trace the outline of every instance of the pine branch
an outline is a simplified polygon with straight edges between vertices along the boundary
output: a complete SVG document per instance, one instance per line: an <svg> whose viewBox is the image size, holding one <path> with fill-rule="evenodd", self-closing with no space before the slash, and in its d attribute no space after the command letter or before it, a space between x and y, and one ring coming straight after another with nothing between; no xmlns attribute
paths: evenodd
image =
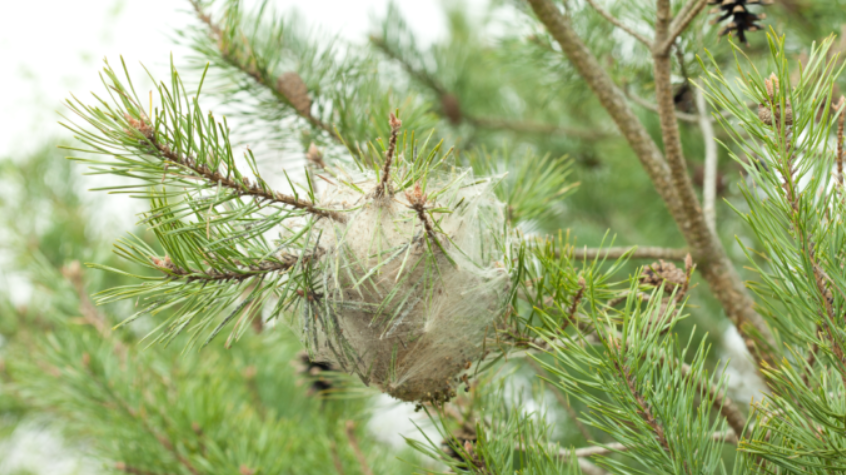
<svg viewBox="0 0 846 475"><path fill-rule="evenodd" d="M627 26L597 4L595 0L586 0L591 6L595 10L608 21L630 35L635 39L650 48L652 47L652 41L643 36Z"/></svg>
<svg viewBox="0 0 846 475"><path fill-rule="evenodd" d="M623 91L627 98L636 104L644 108L653 112L658 113L659 111L658 105L640 97L632 93L627 89L624 88ZM701 114L693 114L680 111L676 109L675 111L675 115L678 120L691 123L700 123L701 118ZM712 122L719 121L724 119L732 114L728 111L722 111L714 115L706 115L707 121ZM749 108L757 108L757 104L750 103Z"/></svg>
<svg viewBox="0 0 846 475"><path fill-rule="evenodd" d="M209 36L216 45L223 59L230 65L250 77L259 85L265 88L286 105L294 109L296 113L313 127L326 132L337 142L343 144L343 141L331 125L322 121L311 113L311 100L308 96L308 89L300 76L295 72L288 72L277 77L272 76L269 71L258 66L255 60L255 55L252 46L240 32L229 33L217 23L213 22L210 14L204 11L201 3L197 0L189 0L196 14L197 18L207 26ZM229 43L230 39L239 41L233 45Z"/></svg>
<svg viewBox="0 0 846 475"><path fill-rule="evenodd" d="M744 432L746 424L746 419L742 413L728 396L721 394L710 384L706 381L698 379L695 381L701 394L706 395L712 402L712 407L717 410L726 421L733 432L735 442L740 439ZM685 377L692 378L693 373L690 366L683 362L680 367L681 372Z"/></svg>
<svg viewBox="0 0 846 475"><path fill-rule="evenodd" d="M595 140L615 135L615 134L600 130L593 130L576 128L530 121L513 121L504 119L464 116L465 120L475 126L482 128L494 130L505 130L509 131L533 134L552 134L568 136L588 140Z"/></svg>
<svg viewBox="0 0 846 475"><path fill-rule="evenodd" d="M618 259L628 254L628 259L662 259L683 261L688 254L689 250L683 249L663 248L659 247L639 246L637 247L619 247L597 248L580 248L574 247L566 249L564 252L571 252L574 259L583 260L593 260L598 258L607 259Z"/></svg>
<svg viewBox="0 0 846 475"><path fill-rule="evenodd" d="M252 196L266 201L290 206L297 209L301 209L315 215L332 219L339 222L345 222L347 217L337 212L319 209L312 203L295 197L271 190L267 186L260 178L257 183L250 183L247 178L243 178L241 184L228 175L224 175L218 170L212 170L207 164L198 164L193 157L175 152L167 145L159 141L153 128L143 119L137 119L127 116L130 125L149 142L155 152L162 160L188 169L214 186L218 186L232 190L239 196Z"/></svg>
<svg viewBox="0 0 846 475"><path fill-rule="evenodd" d="M657 33L654 49L655 52L660 53L668 52L677 38L684 32L693 20L704 8L709 0L689 0L682 8L676 17L667 28L669 30L664 38L662 39L663 43L659 43ZM659 10L662 8L660 0L659 1ZM667 10L669 15L669 4L667 4Z"/></svg>
<svg viewBox="0 0 846 475"><path fill-rule="evenodd" d="M164 475L161 474L145 470L130 466L123 462L117 462L114 464L114 468L119 471L127 473L133 475Z"/></svg>
<svg viewBox="0 0 846 475"><path fill-rule="evenodd" d="M366 458L360 447L356 436L355 435L355 426L353 421L347 421L345 425L345 432L351 447L359 463L361 470L364 475L373 475L372 471L367 463Z"/></svg>
<svg viewBox="0 0 846 475"><path fill-rule="evenodd" d="M162 272L174 279L184 280L188 282L210 282L214 281L221 282L238 282L255 277L259 277L271 273L288 271L298 262L298 258L290 254L284 254L281 260L275 261L266 260L246 265L240 262L234 262L243 269L225 272L212 268L205 270L188 269L176 266L167 255L163 259L156 258L152 259L154 265Z"/></svg>
<svg viewBox="0 0 846 475"><path fill-rule="evenodd" d="M568 459L573 452L576 457L583 458L608 455L615 453L627 451L634 448L620 443L611 443L600 446L585 447L576 449L572 452L566 449L559 449L557 456L563 459ZM713 440L726 443L733 444L737 444L737 438L732 431L715 432L712 436Z"/></svg>
<svg viewBox="0 0 846 475"><path fill-rule="evenodd" d="M531 120L525 121L486 117L479 117L467 114L461 107L459 99L434 77L422 68L417 68L391 48L383 39L375 36L370 36L371 43L390 59L397 63L413 78L434 92L438 97L441 103L441 114L455 124L465 122L479 128L495 130L505 130L524 133L539 134L556 134L581 138L587 140L595 140L610 135L602 131L590 130L536 122Z"/></svg>
<svg viewBox="0 0 846 475"><path fill-rule="evenodd" d="M843 161L846 156L844 150L844 125L846 125L846 97L841 96L837 106L840 113L838 120L836 140L837 140L836 149L836 158L837 174L836 179L839 186L842 190L844 181L843 170Z"/></svg>
<svg viewBox="0 0 846 475"><path fill-rule="evenodd" d="M391 134L386 154L385 162L383 167L380 181L375 190L373 195L377 198L380 198L384 196L385 192L389 190L389 182L392 162L394 157L398 135L402 123L392 112L390 115L389 122L391 129Z"/></svg>
<svg viewBox="0 0 846 475"><path fill-rule="evenodd" d="M649 134L628 106L624 96L575 32L568 18L561 14L551 0L527 0L539 19L553 36L615 122L641 162L688 243L700 270L727 314L742 335L749 336L757 332L764 341L756 343L751 337L746 338L751 352L759 362L764 359L762 351L753 345L764 343L772 345L772 337L769 329L753 307L753 303L718 239L710 231L696 202L695 193L682 165L679 169L680 144L670 136L665 142L668 154L674 154L675 171L671 169ZM666 123L668 133L674 131L678 139L678 130L674 120L674 108L669 82L669 55L664 55L656 66L656 84L660 84L661 92L659 107L662 112L662 131ZM666 38L669 18L663 18L656 39L660 41ZM677 190L677 182L687 188ZM754 332L745 326L753 325ZM681 192L687 199L682 200Z"/></svg>

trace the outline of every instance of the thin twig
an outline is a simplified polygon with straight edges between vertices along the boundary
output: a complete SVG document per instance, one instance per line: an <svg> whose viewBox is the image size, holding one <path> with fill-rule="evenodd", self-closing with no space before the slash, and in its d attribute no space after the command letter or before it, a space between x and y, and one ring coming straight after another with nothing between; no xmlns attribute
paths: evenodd
<svg viewBox="0 0 846 475"><path fill-rule="evenodd" d="M636 104L653 112L658 113L659 111L658 106L624 89L625 94L630 100ZM677 119L687 122L696 123L699 121L699 116L695 114L692 114L676 110L675 113Z"/></svg>
<svg viewBox="0 0 846 475"><path fill-rule="evenodd" d="M837 168L837 181L838 185L842 190L844 181L843 174L844 146L844 125L846 122L846 97L841 96L837 106L839 110L840 114L838 121L837 136L836 162Z"/></svg>
<svg viewBox="0 0 846 475"><path fill-rule="evenodd" d="M558 457L564 459L568 459L572 453L577 457L582 458L606 455L630 450L636 447L631 446L627 446L621 443L612 443L601 446L595 446L576 449L572 452L569 450L561 448L558 452ZM712 434L712 439L716 441L734 444L738 441L732 431L723 431Z"/></svg>
<svg viewBox="0 0 846 475"><path fill-rule="evenodd" d="M622 89L627 98L636 104L644 108L653 112L658 113L659 109L657 105L632 93L626 89ZM677 119L684 122L697 123L701 120L699 114L693 114L675 110L675 115ZM712 116L710 115L706 118L711 122L717 121L729 116L732 113L728 111L723 111ZM757 104L750 104L752 103L746 105L752 109L757 108Z"/></svg>
<svg viewBox="0 0 846 475"><path fill-rule="evenodd" d="M158 473L145 470L134 467L128 465L124 462L116 462L114 465L115 470L116 470L133 475L164 475Z"/></svg>
<svg viewBox="0 0 846 475"><path fill-rule="evenodd" d="M348 420L345 425L346 433L350 445L359 463L361 470L364 475L374 475L367 462L365 456L358 443L355 433L355 426L352 420Z"/></svg>
<svg viewBox="0 0 846 475"><path fill-rule="evenodd" d="M382 198L389 189L389 183L391 167L396 148L397 139L402 122L392 113L390 113L389 122L391 129L391 134L386 154L385 162L383 167L381 179L374 192L375 198Z"/></svg>
<svg viewBox="0 0 846 475"><path fill-rule="evenodd" d="M699 123L705 145L704 177L703 184L703 212L706 221L712 232L716 232L716 210L715 206L717 182L717 166L718 154L717 145L714 136L714 130L710 119L707 113L707 106L704 94L700 88L695 88L696 104L699 115ZM705 86L701 79L699 79L700 86Z"/></svg>
<svg viewBox="0 0 846 475"><path fill-rule="evenodd" d="M338 475L346 475L344 470L343 465L339 456L336 443L332 440L330 443L330 449L332 454L333 460L333 464Z"/></svg>
<svg viewBox="0 0 846 475"><path fill-rule="evenodd" d="M718 410L728 424L734 434L737 441L742 435L746 425L746 419L740 410L728 396L724 394L720 394L713 386L706 381L697 380L696 383L701 393L707 394L712 401L712 407ZM681 373L687 377L691 377L692 373L690 366L685 363L681 363Z"/></svg>
<svg viewBox="0 0 846 475"><path fill-rule="evenodd" d="M82 315L82 320L86 323L91 325L104 337L108 337L112 331L105 315L97 309L96 305L91 301L88 293L85 288L84 278L82 268L79 261L72 261L69 265L65 266L61 269L63 276L71 283L79 299L79 310Z"/></svg>
<svg viewBox="0 0 846 475"><path fill-rule="evenodd" d="M314 203L272 190L260 178L257 183L251 183L246 177L242 178L242 184L228 174L223 174L218 169L213 170L205 164L198 164L194 158L188 155L181 155L174 151L166 144L160 142L153 128L143 119L137 119L127 116L127 121L134 131L141 134L150 144L155 154L169 164L185 168L207 181L221 187L235 191L238 195L255 197L267 201L297 208L318 216L325 217L341 222L345 222L346 218L343 214L333 211L320 209L316 207Z"/></svg>
<svg viewBox="0 0 846 475"><path fill-rule="evenodd" d="M595 10L608 21L630 35L637 40L649 48L652 48L652 41L649 39L638 33L623 23L601 7L593 0L586 0L591 6Z"/></svg>
<svg viewBox="0 0 846 475"><path fill-rule="evenodd" d="M517 121L495 118L487 118L464 116L466 121L478 127L496 130L506 130L516 132L535 134L550 134L561 135L590 140L594 140L614 135L614 133L601 130L583 129L563 126L559 125L536 122L530 120L524 121Z"/></svg>
<svg viewBox="0 0 846 475"><path fill-rule="evenodd" d="M682 8L676 17L669 26L669 33L659 46L656 34L656 52L667 52L672 46L678 36L680 36L696 16L700 13L707 3L707 0L690 0Z"/></svg>
<svg viewBox="0 0 846 475"><path fill-rule="evenodd" d="M323 130L339 143L343 143L342 139L330 124L324 122L312 115L308 107L301 107L296 98L292 98L290 92L285 89L285 75L278 77L271 77L268 71L258 69L256 64L254 51L244 35L240 34L233 36L242 39L240 46L246 53L248 61L244 61L241 54L231 50L226 43L227 39L222 28L217 24L213 22L210 15L204 11L199 1L195 0L189 0L193 7L197 16L209 29L209 35L219 50L223 59L232 66L240 70L252 78L260 85L271 91L275 97L284 99L297 113L301 117L308 121L313 127Z"/></svg>
<svg viewBox="0 0 846 475"><path fill-rule="evenodd" d="M462 111L457 97L449 92L446 87L426 71L417 68L399 55L379 37L371 36L369 41L390 59L396 62L412 77L433 91L441 101L442 107L442 114L455 124L465 122L479 128L510 131L535 134L555 134L591 140L606 137L613 134L601 130L583 129L543 123L527 120L512 120L500 118L476 117Z"/></svg>
<svg viewBox="0 0 846 475"><path fill-rule="evenodd" d="M629 259L659 259L683 261L688 253L687 249L680 249L656 247L644 246L636 246L632 247L585 248L570 247L564 252L572 252L573 259L582 260L591 260L599 258L614 259L620 258L627 254Z"/></svg>
<svg viewBox="0 0 846 475"><path fill-rule="evenodd" d="M270 261L266 260L249 265L240 264L242 268L235 271L222 271L212 268L205 270L199 270L182 268L175 265L168 256L162 258L152 257L152 262L160 271L175 279L183 279L189 282L196 281L239 281L276 272L284 272L289 270L299 261L296 256L289 254L283 254L279 260Z"/></svg>

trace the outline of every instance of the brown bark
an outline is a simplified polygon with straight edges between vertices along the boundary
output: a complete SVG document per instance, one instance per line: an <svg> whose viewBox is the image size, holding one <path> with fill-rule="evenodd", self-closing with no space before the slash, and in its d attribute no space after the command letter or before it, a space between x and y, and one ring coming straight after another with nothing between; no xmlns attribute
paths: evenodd
<svg viewBox="0 0 846 475"><path fill-rule="evenodd" d="M546 27L612 118L637 156L685 238L696 264L715 296L721 303L726 313L749 344L756 331L768 343L772 344L772 336L764 321L753 308L753 302L718 239L708 228L683 160L669 81L670 55L655 48L656 91L667 160L628 105L625 97L573 29L569 19L560 12L551 0L527 0L538 18ZM662 45L669 37L670 18L669 9L659 16L655 44ZM763 358L760 351L750 348L759 363Z"/></svg>

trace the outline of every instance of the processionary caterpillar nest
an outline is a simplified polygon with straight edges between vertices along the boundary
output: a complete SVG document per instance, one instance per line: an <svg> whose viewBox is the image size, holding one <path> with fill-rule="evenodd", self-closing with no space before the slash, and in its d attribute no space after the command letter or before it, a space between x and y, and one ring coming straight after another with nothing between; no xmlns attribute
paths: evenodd
<svg viewBox="0 0 846 475"><path fill-rule="evenodd" d="M400 400L442 402L453 396L463 372L482 355L486 334L492 331L492 323L504 315L512 283L506 267L505 224L504 207L494 194L495 180L474 178L470 169L456 169L449 172L427 172L422 186L419 181L406 187L406 191L393 192L390 185L381 196L375 192L381 183L375 172L362 172L338 181L322 191L318 207L342 212L346 220L319 219L306 238L314 256L304 273L307 291L303 289L291 315L314 360L329 361Z"/></svg>

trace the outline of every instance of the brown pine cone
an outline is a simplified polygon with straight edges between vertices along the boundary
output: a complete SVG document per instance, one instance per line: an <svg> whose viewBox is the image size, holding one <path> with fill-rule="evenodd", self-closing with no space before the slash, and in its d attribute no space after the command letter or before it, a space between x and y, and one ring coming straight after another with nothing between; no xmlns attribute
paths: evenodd
<svg viewBox="0 0 846 475"><path fill-rule="evenodd" d="M646 285L658 287L663 283L665 292L669 293L673 291L678 287L684 285L686 281L686 275L684 271L678 268L673 264L662 260L652 263L640 276L640 283Z"/></svg>

